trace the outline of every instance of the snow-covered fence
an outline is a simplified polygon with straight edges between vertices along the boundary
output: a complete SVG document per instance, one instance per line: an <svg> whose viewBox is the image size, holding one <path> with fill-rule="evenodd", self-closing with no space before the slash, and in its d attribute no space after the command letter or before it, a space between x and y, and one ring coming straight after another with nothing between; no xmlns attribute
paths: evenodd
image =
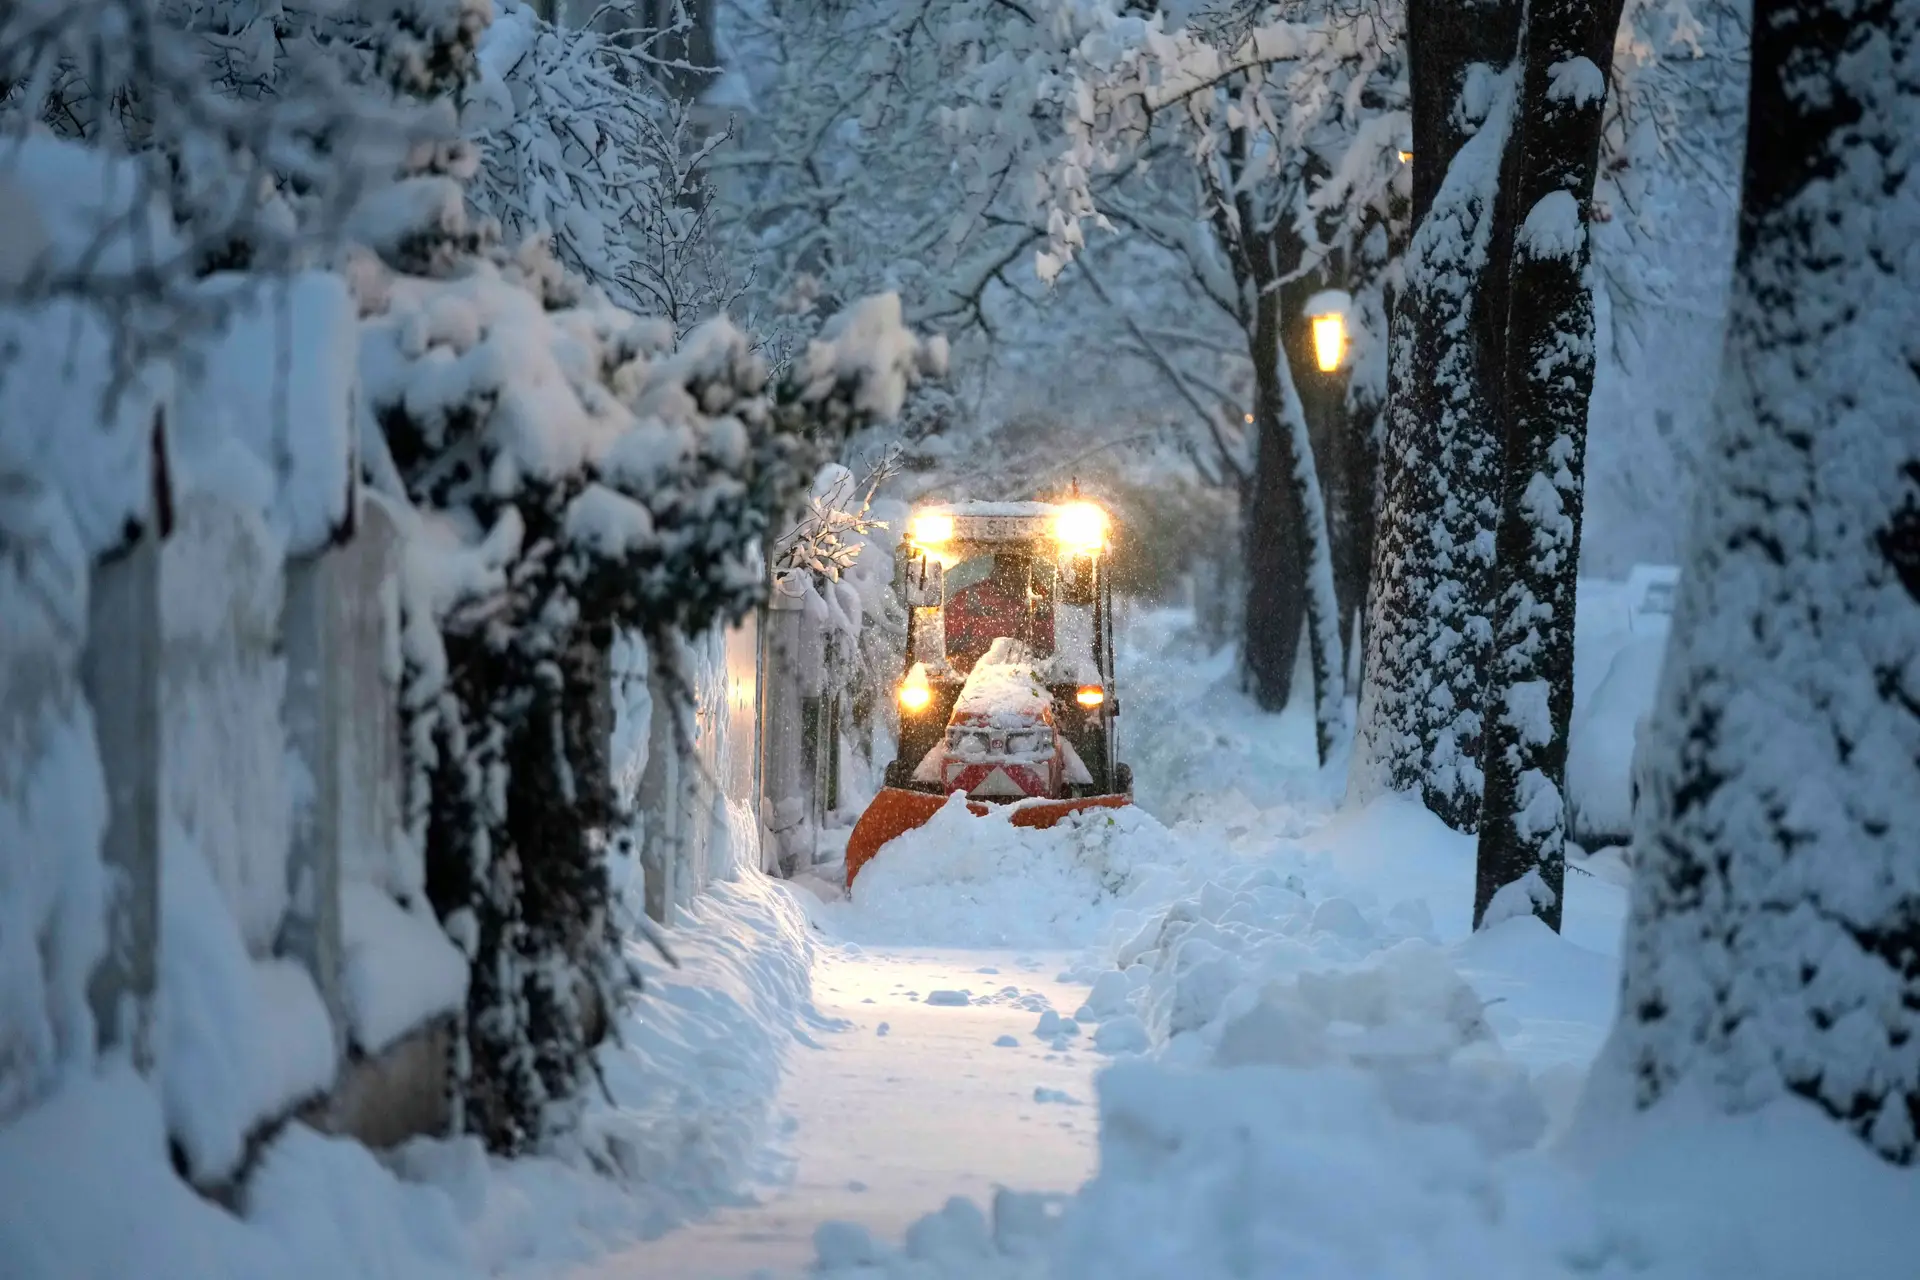
<svg viewBox="0 0 1920 1280"><path fill-rule="evenodd" d="M22 630L0 649L0 729L23 757L0 768L0 836L9 849L0 872L0 902L27 910L1 941L46 952L0 1011L0 1116L30 1101L78 1032L60 986L84 990L99 1041L154 1073L172 1135L195 1182L215 1187L235 1175L256 1132L297 1110L319 1125L386 1142L445 1124L451 1018L465 999L466 964L424 901L423 868L400 828L396 529L382 508L368 502L350 538L288 558L288 540L257 508L186 485L158 493L152 529L129 546L65 566L60 543L20 540L21 585L70 573L86 584L87 608L55 635L58 613L5 590ZM104 948L89 943L88 900L104 911ZM106 874L110 892L87 891L81 871ZM19 862L17 848L46 851Z"/></svg>
<svg viewBox="0 0 1920 1280"><path fill-rule="evenodd" d="M761 618L752 614L739 625L710 634L684 647L680 667L691 683L691 712L676 734L671 699L656 695L660 677L637 641L625 637L615 655L615 786L633 813L648 917L666 923L714 880L745 866L760 866L759 841L755 823L758 766L756 722Z"/></svg>
<svg viewBox="0 0 1920 1280"><path fill-rule="evenodd" d="M824 669L824 628L818 597L796 577L776 579L765 616L760 730L761 786L757 802L765 869L789 874L814 862L817 812L815 779L804 766L808 705L822 693Z"/></svg>

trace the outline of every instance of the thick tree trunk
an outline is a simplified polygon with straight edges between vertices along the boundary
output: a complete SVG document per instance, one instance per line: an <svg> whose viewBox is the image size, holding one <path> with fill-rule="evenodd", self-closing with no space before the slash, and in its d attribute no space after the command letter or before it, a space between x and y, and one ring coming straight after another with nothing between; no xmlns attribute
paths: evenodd
<svg viewBox="0 0 1920 1280"><path fill-rule="evenodd" d="M1573 697L1573 641L1588 403L1594 376L1593 301L1588 282L1588 222L1612 50L1621 12L1621 0L1564 0L1529 11L1509 197L1516 217L1507 324L1506 390L1500 519L1495 543L1497 631L1485 704L1484 791L1474 914L1476 927L1530 909L1557 931L1561 919L1565 869L1565 770Z"/></svg>
<svg viewBox="0 0 1920 1280"><path fill-rule="evenodd" d="M1276 712L1286 708L1306 617L1307 549L1301 535L1304 517L1293 475L1293 448L1283 419L1284 401L1277 364L1281 356L1279 294L1270 292L1259 299L1250 353L1255 371L1256 467L1242 519L1247 564L1242 657L1244 684L1261 709Z"/></svg>
<svg viewBox="0 0 1920 1280"><path fill-rule="evenodd" d="M1920 370L1912 343L1920 327L1920 206L1914 195L1920 116L1920 4L1913 0L1759 0L1753 17L1752 82L1738 261L1720 395L1719 439L1701 489L1651 741L1646 744L1620 1016L1595 1082L1632 1096L1597 1100L1647 1108L1687 1084L1735 1112L1790 1094L1806 1097L1896 1165L1920 1161L1920 709Z"/></svg>
<svg viewBox="0 0 1920 1280"><path fill-rule="evenodd" d="M1387 430L1381 461L1381 501L1367 608L1365 673L1349 799L1361 803L1384 791L1419 791L1430 808L1456 830L1473 831L1478 820L1480 700L1491 629L1487 614L1497 501L1499 437L1495 428L1501 347L1489 337L1503 332L1508 224L1497 196L1512 109L1512 93L1484 58L1503 63L1512 55L1518 6L1502 3L1478 12L1415 2L1409 22L1428 33L1424 48L1409 36L1413 65L1416 222L1406 260L1406 284L1393 325ZM1471 107L1485 113L1472 136L1459 140Z"/></svg>

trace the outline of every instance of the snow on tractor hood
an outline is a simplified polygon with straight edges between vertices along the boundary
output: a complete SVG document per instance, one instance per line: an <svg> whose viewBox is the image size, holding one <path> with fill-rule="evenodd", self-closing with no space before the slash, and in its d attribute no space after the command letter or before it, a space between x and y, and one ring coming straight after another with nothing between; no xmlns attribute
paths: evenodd
<svg viewBox="0 0 1920 1280"><path fill-rule="evenodd" d="M994 640L984 655L975 663L956 701L952 722L977 724L1014 729L1052 721L1052 698L1040 678L1026 643L1002 636Z"/></svg>

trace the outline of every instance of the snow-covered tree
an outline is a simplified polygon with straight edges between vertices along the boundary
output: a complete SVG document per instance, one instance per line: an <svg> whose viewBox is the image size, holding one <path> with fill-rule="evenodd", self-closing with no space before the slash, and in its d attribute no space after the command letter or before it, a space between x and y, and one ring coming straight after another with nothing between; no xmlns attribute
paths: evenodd
<svg viewBox="0 0 1920 1280"><path fill-rule="evenodd" d="M1588 234L1611 61L1621 17L1618 4L1501 5L1470 14L1416 2L1410 14L1415 226L1395 328L1381 514L1369 608L1359 734L1348 794L1362 801L1384 790L1412 791L1455 830L1483 833L1476 921L1502 888L1525 881L1527 900L1550 922L1559 919L1565 739L1571 714L1573 596L1578 563L1586 420L1594 373L1594 315Z"/></svg>
<svg viewBox="0 0 1920 1280"><path fill-rule="evenodd" d="M1413 230L1392 330L1388 409L1357 734L1348 794L1361 801L1385 790L1416 791L1449 826L1472 831L1480 799L1480 690L1493 635L1488 605L1499 474L1498 392L1504 359L1505 273L1510 229L1499 198L1501 170L1514 105L1506 64L1513 55L1520 6L1501 2L1469 12L1426 0L1411 0L1409 8Z"/></svg>
<svg viewBox="0 0 1920 1280"><path fill-rule="evenodd" d="M1580 544L1588 406L1594 378L1594 318L1588 231L1611 58L1621 14L1620 0L1570 1L1527 11L1523 33L1509 178L1503 195L1514 211L1505 341L1500 513L1494 544L1494 648L1484 704L1483 793L1475 909L1476 925L1529 908L1557 930L1563 902L1566 756L1572 715L1574 615Z"/></svg>
<svg viewBox="0 0 1920 1280"><path fill-rule="evenodd" d="M1319 740L1324 759L1344 737L1344 633L1327 505L1329 491L1356 510L1372 511L1370 465L1349 478L1340 451L1317 445L1301 391L1315 370L1304 304L1332 284L1363 283L1374 291L1372 314L1381 316L1403 174L1404 90L1392 26L1324 7L1296 10L1253 6L1231 8L1169 32L1160 17L1098 9L1082 16L1063 102L1069 142L1043 174L1053 213L1043 271L1056 270L1084 246L1083 222L1108 223L1110 209L1129 225L1152 224L1129 205L1124 187L1106 196L1088 176L1186 157L1194 199L1179 230L1174 207L1158 214L1158 233L1169 245L1185 245L1207 287L1239 325L1253 373L1251 424L1257 442L1244 521L1248 560L1244 659L1251 689L1265 706L1284 705L1303 618L1312 652ZM1371 522L1342 513L1332 528L1369 529ZM1385 335L1360 333L1361 349ZM1322 485L1321 472L1333 472L1339 483Z"/></svg>
<svg viewBox="0 0 1920 1280"><path fill-rule="evenodd" d="M1720 387L1718 436L1703 478L1651 738L1644 750L1635 878L1619 1019L1595 1081L1626 1096L1599 1100L1649 1107L1685 1088L1738 1112L1793 1094L1811 1101L1896 1165L1920 1160L1920 679L1920 389L1911 340L1920 324L1920 154L1919 7L1910 1L1760 0L1753 23L1752 83L1736 284Z"/></svg>

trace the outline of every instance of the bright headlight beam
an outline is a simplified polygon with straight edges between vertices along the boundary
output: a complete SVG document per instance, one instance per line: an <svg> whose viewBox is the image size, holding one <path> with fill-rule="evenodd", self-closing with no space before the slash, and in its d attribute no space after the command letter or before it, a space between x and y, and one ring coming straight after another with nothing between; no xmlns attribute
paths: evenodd
<svg viewBox="0 0 1920 1280"><path fill-rule="evenodd" d="M915 663L898 689L898 700L903 710L909 713L916 713L924 709L931 701L931 691L924 664Z"/></svg>
<svg viewBox="0 0 1920 1280"><path fill-rule="evenodd" d="M925 547L937 547L949 541L954 536L955 526L953 516L945 514L933 513L914 516L910 524L910 536L915 544Z"/></svg>
<svg viewBox="0 0 1920 1280"><path fill-rule="evenodd" d="M1107 517L1103 510L1093 503L1077 502L1066 505L1055 518L1053 531L1056 541L1069 553L1087 555L1098 553L1105 546L1107 530Z"/></svg>

